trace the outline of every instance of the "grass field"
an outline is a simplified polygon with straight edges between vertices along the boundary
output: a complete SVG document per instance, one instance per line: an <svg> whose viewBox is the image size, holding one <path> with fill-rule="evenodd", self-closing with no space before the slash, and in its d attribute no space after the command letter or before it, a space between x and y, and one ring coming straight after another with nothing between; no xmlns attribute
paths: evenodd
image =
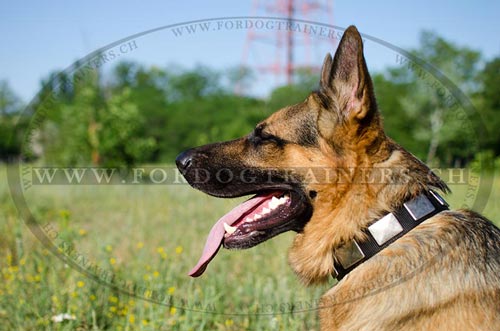
<svg viewBox="0 0 500 331"><path fill-rule="evenodd" d="M314 330L319 327L314 307L322 292L334 283L314 288L303 288L287 265L286 253L294 234L287 233L247 251L221 251L200 279L191 279L186 274L197 261L208 233L215 220L235 205L235 201L211 198L184 185L34 186L27 191L26 199L37 223L28 224L19 219L6 182L5 167L0 167L0 321L0 330ZM86 270L102 276L99 281L79 271L68 261L61 260L32 233L42 226L61 251L70 255L77 264L86 266ZM491 194L477 198L489 201L482 213L500 224L500 178L496 176ZM466 193L464 184L451 187L456 192L447 198L453 206L460 207ZM108 280L122 289L132 291L137 295L129 295L102 283ZM53 318L66 312L68 320L56 323ZM289 313L293 303L293 310L313 308L306 312Z"/></svg>

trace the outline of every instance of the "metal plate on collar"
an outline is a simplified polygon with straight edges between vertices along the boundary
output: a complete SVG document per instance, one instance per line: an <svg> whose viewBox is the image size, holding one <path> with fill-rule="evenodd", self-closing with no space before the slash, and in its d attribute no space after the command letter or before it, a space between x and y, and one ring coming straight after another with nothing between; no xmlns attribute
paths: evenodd
<svg viewBox="0 0 500 331"><path fill-rule="evenodd" d="M399 222L393 214L389 213L376 222L369 226L368 230L371 234L379 246L381 246L388 241L403 231L403 228Z"/></svg>
<svg viewBox="0 0 500 331"><path fill-rule="evenodd" d="M344 269L347 269L363 259L365 256L358 244L354 239L341 247L337 250L336 255L338 260Z"/></svg>
<svg viewBox="0 0 500 331"><path fill-rule="evenodd" d="M426 216L435 210L435 208L428 198L424 195L420 195L415 198L403 204L405 208L414 220L418 220Z"/></svg>

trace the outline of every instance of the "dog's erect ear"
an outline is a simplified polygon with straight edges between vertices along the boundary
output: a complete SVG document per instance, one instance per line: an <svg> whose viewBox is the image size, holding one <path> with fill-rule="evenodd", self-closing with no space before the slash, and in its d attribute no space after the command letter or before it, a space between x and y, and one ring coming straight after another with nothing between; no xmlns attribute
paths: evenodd
<svg viewBox="0 0 500 331"><path fill-rule="evenodd" d="M375 104L372 84L363 54L363 45L361 37L358 31L354 26L350 26L344 33L333 60L330 54L327 55L324 61L321 74L320 85L320 91L328 97L335 100L336 108L349 118L354 118L361 120L367 116L368 112L372 111Z"/></svg>

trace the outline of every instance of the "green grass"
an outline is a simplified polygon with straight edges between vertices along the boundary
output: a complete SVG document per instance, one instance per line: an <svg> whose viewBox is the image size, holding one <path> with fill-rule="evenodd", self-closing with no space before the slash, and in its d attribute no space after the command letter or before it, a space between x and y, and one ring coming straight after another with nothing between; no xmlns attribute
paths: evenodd
<svg viewBox="0 0 500 331"><path fill-rule="evenodd" d="M293 238L293 233L287 233L249 250L241 251L221 251L201 278L191 279L186 274L198 259L211 226L224 213L235 205L235 201L211 198L184 185L100 186L34 186L27 191L26 200L38 224L27 224L19 219L6 184L5 167L0 167L0 325L2 330L305 330L319 329L316 311L281 314L282 310L289 311L291 304L313 307L328 285L312 288L303 287L287 265L286 252ZM32 234L39 226L43 226L55 238L53 242L81 262L85 259L86 263L102 275L114 275L114 283L126 283L129 289L135 283L137 296L128 295L88 277L58 258ZM500 210L500 178L496 176L491 194L479 197L487 202L484 214L498 223ZM457 208L463 204L467 186L457 185L451 188L456 192L447 199ZM51 317L62 313L73 315L76 320L59 323L52 322ZM174 307L147 301L158 295L171 299Z"/></svg>

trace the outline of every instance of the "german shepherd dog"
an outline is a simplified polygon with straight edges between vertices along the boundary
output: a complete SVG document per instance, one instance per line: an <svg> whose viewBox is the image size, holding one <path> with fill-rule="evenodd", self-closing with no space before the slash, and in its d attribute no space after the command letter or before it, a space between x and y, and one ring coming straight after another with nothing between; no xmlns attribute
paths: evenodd
<svg viewBox="0 0 500 331"><path fill-rule="evenodd" d="M250 134L236 140L211 144L187 150L176 158L177 167L191 186L213 196L227 198L254 195L220 219L212 228L200 260L189 274L194 277L200 276L221 246L230 249L250 248L283 232L292 230L297 233L289 253L289 265L306 285L323 282L333 276L340 281L322 296L319 307L321 330L477 330L500 331L500 230L479 214L468 210L450 211L437 191L448 193L447 185L424 164L388 137L383 130L381 116L377 108L371 79L364 59L362 39L356 28L352 26L345 31L334 57L327 55L322 66L319 89L313 92L301 103L283 108L258 124Z"/></svg>

